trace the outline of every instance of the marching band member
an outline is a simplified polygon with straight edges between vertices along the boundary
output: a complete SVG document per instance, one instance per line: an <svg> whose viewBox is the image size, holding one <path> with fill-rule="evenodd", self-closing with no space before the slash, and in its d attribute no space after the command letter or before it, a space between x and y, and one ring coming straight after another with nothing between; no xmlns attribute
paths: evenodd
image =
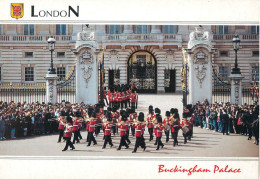
<svg viewBox="0 0 260 179"><path fill-rule="evenodd" d="M129 116L131 113L131 109L127 108L125 114L127 118L126 123L126 141L128 142L128 146L131 142L129 139L129 131L130 125L129 120Z"/></svg>
<svg viewBox="0 0 260 179"><path fill-rule="evenodd" d="M158 125L156 127L157 131L156 135L157 147L156 151L157 149L158 151L160 146L163 148L164 145L161 140L162 135L163 131L164 128L162 124L162 120L161 116L157 115L157 119Z"/></svg>
<svg viewBox="0 0 260 179"><path fill-rule="evenodd" d="M78 111L76 111L75 116L73 119L73 129L72 129L74 134L73 143L74 145L75 143L76 140L78 144L80 142L78 136L79 138L79 124L80 112Z"/></svg>
<svg viewBox="0 0 260 179"><path fill-rule="evenodd" d="M111 130L112 126L110 122L112 121L112 115L109 111L107 115L107 120L108 121L104 122L104 134L105 138L104 143L102 149L105 149L106 147L106 145L108 142L111 147L113 146L111 136Z"/></svg>
<svg viewBox="0 0 260 179"><path fill-rule="evenodd" d="M183 132L184 140L184 144L188 143L187 142L187 137L189 137L191 133L191 127L189 121L187 119L187 113L183 113L183 119L181 123L182 128Z"/></svg>
<svg viewBox="0 0 260 179"><path fill-rule="evenodd" d="M58 143L62 142L61 141L62 136L63 138L65 125L66 124L65 117L65 111L61 111L60 115L57 119L58 124L59 122L59 128L58 126L59 132L59 134Z"/></svg>
<svg viewBox="0 0 260 179"><path fill-rule="evenodd" d="M118 122L118 118L120 117L120 113L118 112L116 107L114 106L112 110L112 116L113 128L112 126L113 132L113 134L114 136L117 130L116 122L117 124Z"/></svg>
<svg viewBox="0 0 260 179"><path fill-rule="evenodd" d="M167 110L165 116L166 116L163 121L163 123L165 131L166 139L166 144L169 140L170 123L171 119L170 112L168 111Z"/></svg>
<svg viewBox="0 0 260 179"><path fill-rule="evenodd" d="M135 136L135 122L137 118L137 113L135 112L135 108L131 108L131 114L129 115L129 119L130 127L132 134L132 136Z"/></svg>
<svg viewBox="0 0 260 179"><path fill-rule="evenodd" d="M160 115L161 111L159 108L155 108L155 117L153 122L154 124L154 132L156 137L157 133L157 127L156 129L157 120L158 116L162 116ZM158 144L157 137L156 140L154 144L155 145L157 145Z"/></svg>
<svg viewBox="0 0 260 179"><path fill-rule="evenodd" d="M94 144L92 145L96 145L97 143L93 134L95 130L95 126L96 122L95 120L96 114L94 113L93 112L90 118L89 125L89 130L88 134L89 136L88 145L86 146L90 146L92 141L93 141Z"/></svg>
<svg viewBox="0 0 260 179"><path fill-rule="evenodd" d="M117 149L117 150L121 150L122 145L123 146L127 147L124 149L128 149L129 147L129 146L126 142L126 132L127 124L126 126L125 122L127 119L128 118L124 115L120 116L122 117L121 120L120 125L119 123L118 127L120 131L120 138L121 136L120 140L120 144L118 148Z"/></svg>
<svg viewBox="0 0 260 179"><path fill-rule="evenodd" d="M72 118L69 116L67 116L67 121L66 128L64 132L64 137L66 141L66 143L65 148L61 151L66 151L70 145L71 150L75 149L75 148L72 142L71 143L72 130L73 126L72 125Z"/></svg>
<svg viewBox="0 0 260 179"><path fill-rule="evenodd" d="M171 129L172 137L174 141L173 140L173 145L174 147L177 143L178 146L178 140L177 140L179 128L180 128L179 116L176 114L172 114L175 115L171 117L171 123L170 121L171 127ZM174 112L176 111L172 111L170 112Z"/></svg>
<svg viewBox="0 0 260 179"><path fill-rule="evenodd" d="M143 148L144 152L146 148L145 143L142 138L142 128L143 128L141 123L144 121L144 113L140 112L138 116L138 121L135 127L136 129L136 141L134 151L133 149L132 153L136 153L138 147L141 146Z"/></svg>
<svg viewBox="0 0 260 179"><path fill-rule="evenodd" d="M149 111L149 113L147 115L147 120L146 118L148 130L150 137L149 141L153 140L153 131L154 125L153 123L155 116L153 112L153 106L150 105L148 109Z"/></svg>

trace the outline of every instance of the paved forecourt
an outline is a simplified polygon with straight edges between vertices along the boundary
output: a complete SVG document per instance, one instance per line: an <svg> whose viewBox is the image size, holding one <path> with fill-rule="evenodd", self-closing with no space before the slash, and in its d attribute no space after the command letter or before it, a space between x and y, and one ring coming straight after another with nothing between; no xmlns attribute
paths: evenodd
<svg viewBox="0 0 260 179"><path fill-rule="evenodd" d="M129 149L124 149L124 147L119 151L116 150L120 142L120 138L118 134L115 136L112 135L112 140L114 145L111 149L108 144L106 149L102 149L103 143L103 132L96 138L98 145L87 147L86 138L88 132L82 131L81 133L83 137L80 144L75 144L76 149L72 151L68 150L64 152L60 151L65 147L65 142L57 143L58 138L58 134L52 135L47 135L11 140L0 141L0 155L3 156L80 156L95 156L100 157L104 156L117 157L134 157L132 156L141 157L259 157L258 149L259 150L258 146L254 145L252 140L248 141L247 137L235 134L231 134L227 136L220 133L215 133L209 130L194 127L194 137L185 145L184 142L181 130L179 133L178 142L179 140L179 146L173 147L173 142L172 138L168 143L165 143L165 136L162 137L162 142L165 144L164 148L157 151L154 144L155 140L150 142L147 129L146 128L145 135L147 148L145 152L140 148L137 151L137 153L132 153L135 142L135 137L130 136L129 138L132 142ZM151 95L145 94L147 95L139 95L138 111L143 111L147 113L149 104L160 108L164 117L166 111L173 107L178 108L181 116L182 110L181 95L171 94L163 94Z"/></svg>

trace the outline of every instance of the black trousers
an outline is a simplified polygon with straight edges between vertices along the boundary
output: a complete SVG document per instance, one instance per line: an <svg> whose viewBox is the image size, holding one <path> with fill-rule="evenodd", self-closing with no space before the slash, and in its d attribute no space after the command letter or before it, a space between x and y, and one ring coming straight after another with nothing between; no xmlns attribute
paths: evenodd
<svg viewBox="0 0 260 179"><path fill-rule="evenodd" d="M87 131L87 137L86 142L89 142L89 131Z"/></svg>
<svg viewBox="0 0 260 179"><path fill-rule="evenodd" d="M104 141L103 148L105 148L107 144L108 143L110 143L108 144L112 146L113 145L112 142L111 135L104 135L105 140Z"/></svg>
<svg viewBox="0 0 260 179"><path fill-rule="evenodd" d="M136 100L135 105L136 110L138 106L138 102Z"/></svg>
<svg viewBox="0 0 260 179"><path fill-rule="evenodd" d="M142 137L136 137L136 141L135 145L134 152L136 152L138 147L141 146L143 148L146 146L144 145Z"/></svg>
<svg viewBox="0 0 260 179"><path fill-rule="evenodd" d="M96 136L98 136L98 135L100 132L101 126L96 126L95 131Z"/></svg>
<svg viewBox="0 0 260 179"><path fill-rule="evenodd" d="M135 108L135 102L131 102L131 108Z"/></svg>
<svg viewBox="0 0 260 179"><path fill-rule="evenodd" d="M131 142L129 139L129 131L130 130L126 131L126 136L125 134L126 138L126 140L128 143L132 143Z"/></svg>
<svg viewBox="0 0 260 179"><path fill-rule="evenodd" d="M153 140L153 128L148 128L149 136L150 134L150 140L149 138L150 141Z"/></svg>
<svg viewBox="0 0 260 179"><path fill-rule="evenodd" d="M156 137L157 139L157 148L158 150L161 145L163 147L164 146L161 140L161 137Z"/></svg>
<svg viewBox="0 0 260 179"><path fill-rule="evenodd" d="M133 125L130 125L131 130L132 134L132 136L135 136L135 127L134 129Z"/></svg>
<svg viewBox="0 0 260 179"><path fill-rule="evenodd" d="M122 146L128 147L128 144L126 142L126 135L122 136L121 135L120 142L118 149L121 149Z"/></svg>
<svg viewBox="0 0 260 179"><path fill-rule="evenodd" d="M117 130L116 124L115 123L112 127L113 133L114 136Z"/></svg>
<svg viewBox="0 0 260 179"><path fill-rule="evenodd" d="M77 131L73 131L74 135L73 139L73 143L74 145L75 141L79 142L79 137L78 139L79 133L78 129Z"/></svg>
<svg viewBox="0 0 260 179"><path fill-rule="evenodd" d="M177 132L173 132L172 135L172 137L174 141L173 142L173 146L176 146L174 145L178 144L177 136Z"/></svg>
<svg viewBox="0 0 260 179"><path fill-rule="evenodd" d="M169 140L169 130L167 131L166 129L165 133L166 137L166 142L170 141Z"/></svg>
<svg viewBox="0 0 260 179"><path fill-rule="evenodd" d="M78 131L78 135L79 139L82 139L81 133L80 132L80 128Z"/></svg>
<svg viewBox="0 0 260 179"><path fill-rule="evenodd" d="M69 148L67 147L74 148L74 146L72 142L71 141L71 137L66 137L65 140L66 140L66 144L64 150L67 150Z"/></svg>
<svg viewBox="0 0 260 179"><path fill-rule="evenodd" d="M127 99L128 106L130 107L130 99Z"/></svg>
<svg viewBox="0 0 260 179"><path fill-rule="evenodd" d="M223 123L223 129L222 127L223 136L225 132L228 136L228 123Z"/></svg>
<svg viewBox="0 0 260 179"><path fill-rule="evenodd" d="M97 143L94 136L93 137L93 132L89 132L89 136L88 147L89 145L90 147L92 140L94 144L98 144Z"/></svg>
<svg viewBox="0 0 260 179"><path fill-rule="evenodd" d="M59 129L59 135L58 142L61 142L61 138L63 137L64 131L63 129Z"/></svg>

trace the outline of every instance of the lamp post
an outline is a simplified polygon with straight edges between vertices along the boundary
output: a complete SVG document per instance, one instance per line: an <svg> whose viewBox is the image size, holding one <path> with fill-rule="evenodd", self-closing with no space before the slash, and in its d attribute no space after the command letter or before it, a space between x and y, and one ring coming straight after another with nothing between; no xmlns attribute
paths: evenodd
<svg viewBox="0 0 260 179"><path fill-rule="evenodd" d="M48 40L49 51L51 51L51 65L49 69L48 70L48 74L56 74L56 71L54 67L53 69L53 52L55 48L55 44L56 40L51 36Z"/></svg>
<svg viewBox="0 0 260 179"><path fill-rule="evenodd" d="M237 34L236 34L233 39L233 46L235 53L235 67L233 68L231 73L234 74L241 74L239 67L238 69L237 56L237 51L239 50L240 40Z"/></svg>

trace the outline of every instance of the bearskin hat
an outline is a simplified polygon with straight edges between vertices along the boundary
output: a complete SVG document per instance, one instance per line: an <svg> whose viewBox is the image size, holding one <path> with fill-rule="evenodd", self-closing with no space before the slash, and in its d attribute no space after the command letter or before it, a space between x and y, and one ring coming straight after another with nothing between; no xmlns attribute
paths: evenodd
<svg viewBox="0 0 260 179"><path fill-rule="evenodd" d="M113 110L111 109L113 108L109 107L108 106L107 111L111 111L110 112Z"/></svg>
<svg viewBox="0 0 260 179"><path fill-rule="evenodd" d="M168 117L170 116L170 112L168 111L167 110L165 115Z"/></svg>
<svg viewBox="0 0 260 179"><path fill-rule="evenodd" d="M91 117L96 118L96 113L94 111L91 116Z"/></svg>
<svg viewBox="0 0 260 179"><path fill-rule="evenodd" d="M171 108L170 111L171 114L174 114L175 112L175 108Z"/></svg>
<svg viewBox="0 0 260 179"><path fill-rule="evenodd" d="M126 111L124 110L120 110L120 114L121 116L125 115Z"/></svg>
<svg viewBox="0 0 260 179"><path fill-rule="evenodd" d="M72 120L73 119L69 116L66 117L66 122L69 123L73 123Z"/></svg>
<svg viewBox="0 0 260 179"><path fill-rule="evenodd" d="M183 113L183 118L187 118L187 113Z"/></svg>
<svg viewBox="0 0 260 179"><path fill-rule="evenodd" d="M76 117L80 117L81 115L80 111L76 111L75 116Z"/></svg>
<svg viewBox="0 0 260 179"><path fill-rule="evenodd" d="M107 121L112 121L112 116L111 112L107 112L106 117L107 117Z"/></svg>
<svg viewBox="0 0 260 179"><path fill-rule="evenodd" d="M126 121L127 120L127 116L123 115L121 118L122 121Z"/></svg>
<svg viewBox="0 0 260 179"><path fill-rule="evenodd" d="M162 111L158 108L155 108L155 112L156 114L160 114L161 112Z"/></svg>
<svg viewBox="0 0 260 179"><path fill-rule="evenodd" d="M60 116L66 116L66 115L65 111L61 111Z"/></svg>
<svg viewBox="0 0 260 179"><path fill-rule="evenodd" d="M138 121L143 122L144 120L144 113L142 112L140 112L138 116Z"/></svg>
<svg viewBox="0 0 260 179"><path fill-rule="evenodd" d="M158 123L162 123L162 117L159 115L157 116L156 117Z"/></svg>
<svg viewBox="0 0 260 179"><path fill-rule="evenodd" d="M179 118L179 114L177 113L174 114L174 119L178 119Z"/></svg>
<svg viewBox="0 0 260 179"><path fill-rule="evenodd" d="M93 108L88 108L88 115L91 116L94 110Z"/></svg>
<svg viewBox="0 0 260 179"><path fill-rule="evenodd" d="M117 112L117 108L115 106L112 108L112 112Z"/></svg>
<svg viewBox="0 0 260 179"><path fill-rule="evenodd" d="M132 109L128 108L126 110L126 116L129 117L129 116L132 112Z"/></svg>
<svg viewBox="0 0 260 179"><path fill-rule="evenodd" d="M189 110L192 108L192 104L188 104L186 107L186 109L190 109Z"/></svg>

